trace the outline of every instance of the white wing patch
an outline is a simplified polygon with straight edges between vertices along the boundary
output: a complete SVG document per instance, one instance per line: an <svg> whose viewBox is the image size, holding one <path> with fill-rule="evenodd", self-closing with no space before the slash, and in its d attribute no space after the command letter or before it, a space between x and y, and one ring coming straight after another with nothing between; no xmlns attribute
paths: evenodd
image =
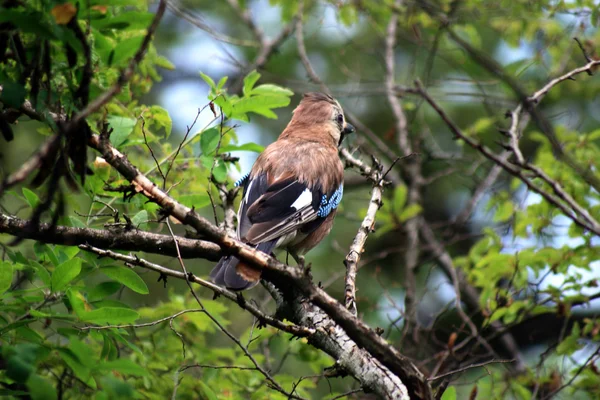
<svg viewBox="0 0 600 400"><path fill-rule="evenodd" d="M254 182L254 180L251 180L246 191L245 201L247 204L252 188L252 186Z"/></svg>
<svg viewBox="0 0 600 400"><path fill-rule="evenodd" d="M311 205L312 201L312 192L307 188L306 188L295 201L291 206L292 207L297 210L299 210L308 206Z"/></svg>

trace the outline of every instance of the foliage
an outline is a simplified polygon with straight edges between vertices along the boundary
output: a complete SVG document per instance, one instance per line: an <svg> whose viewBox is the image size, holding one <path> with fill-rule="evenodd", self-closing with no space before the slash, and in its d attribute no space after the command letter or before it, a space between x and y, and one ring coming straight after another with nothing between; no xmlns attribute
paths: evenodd
<svg viewBox="0 0 600 400"><path fill-rule="evenodd" d="M277 14L277 29L293 23L302 9L308 48L323 81L340 94L344 108L353 108L375 137L353 139L349 147L376 154L389 167L390 182L359 275L359 311L372 327L383 326L386 338L427 370L441 373L485 360L509 357L498 343L497 325L514 337L526 354L528 367L511 376L500 366L487 366L486 376L473 382L480 370L459 375L440 398L532 398L561 394L593 399L600 397L598 363L600 324L597 318L599 235L572 222L578 211L564 212L565 195L554 202L532 192L523 178L504 173L486 188L482 207L475 203L468 225L455 220L496 164L481 157L481 149L453 139L446 122L418 96L408 97L413 79L419 78L466 135L497 154L512 148L506 136L512 121L503 115L554 78L597 58L600 6L593 1L466 1L408 2L365 0L356 2L310 1L270 1L269 10ZM143 269L96 256L75 246L25 242L8 237L0 243L0 395L38 399L77 398L289 398L270 386L243 348L287 391L306 398L332 398L355 387L351 378L326 381L326 368L336 362L303 340L269 327L260 329L247 313L198 289L202 307L182 282L155 282L158 276ZM267 132L280 132L300 91L307 91L306 74L295 47L278 44L261 65L253 63L237 77L202 69L195 80L206 83L207 95L187 122L173 121L152 90L176 66L156 48L174 46L175 24L156 34L130 80L122 81L122 74L143 44L155 14L146 0L0 2L0 136L4 178L20 166L37 146L61 130L54 115L74 116L117 84L117 94L86 119L91 134L110 134L110 142L170 196L210 218L223 219L223 211L215 205L243 168L236 156L251 157L270 140L243 138L240 127L251 123ZM39 165L32 181L1 191L1 212L77 228L95 228L114 232L141 231L186 234L177 220L165 227L164 213L132 188L129 181L93 152L70 147L76 138L61 144L71 160ZM544 192L555 194L557 186L596 221L600 220L600 191L597 184L600 133L595 112L600 80L582 74L556 85L536 104L539 114L522 112L520 145L527 162L545 172L547 180L524 167L525 177ZM342 280L326 285L339 272L343 255L321 249L351 243L371 193L359 184L347 191L330 241L310 255L316 280L340 300L344 292ZM385 61L380 60L392 14L399 13L395 77L412 139L417 154L396 163L398 131L384 92ZM443 268L439 251L420 234L420 256L413 272L407 266L412 240L406 226L416 223L434 227L456 277ZM239 23L244 17L219 2L198 1L197 8L223 23L230 37L245 37L252 28ZM460 278L462 300L478 333L475 337L454 307L455 295L443 292ZM210 263L186 259L187 269L204 276ZM423 178L415 196L409 168L418 164ZM239 50L246 59L262 56L260 44ZM481 356L480 336L494 345L494 357ZM58 168L65 178L55 188L47 175ZM332 23L339 27L342 36L323 29ZM240 338L240 347L226 337L225 330ZM475 302L466 299L467 287L476 290ZM410 314L410 295L420 309ZM93 158L78 164L77 152ZM269 300L253 294L255 301L271 306ZM443 275L442 284L430 280L438 272ZM234 1L243 10L251 1ZM581 48L571 37L581 37ZM170 260L148 256L165 264Z"/></svg>

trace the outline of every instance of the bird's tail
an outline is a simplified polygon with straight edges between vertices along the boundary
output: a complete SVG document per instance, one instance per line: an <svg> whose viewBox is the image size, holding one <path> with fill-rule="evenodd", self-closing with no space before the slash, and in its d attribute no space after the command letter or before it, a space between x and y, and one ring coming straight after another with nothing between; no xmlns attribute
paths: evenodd
<svg viewBox="0 0 600 400"><path fill-rule="evenodd" d="M233 290L239 291L251 288L258 284L261 275L261 271L253 267L248 266L246 263L233 256L224 256L213 269L210 274L211 280L216 284L227 288ZM270 254L276 244L276 240L265 242L257 245L256 249L268 254Z"/></svg>

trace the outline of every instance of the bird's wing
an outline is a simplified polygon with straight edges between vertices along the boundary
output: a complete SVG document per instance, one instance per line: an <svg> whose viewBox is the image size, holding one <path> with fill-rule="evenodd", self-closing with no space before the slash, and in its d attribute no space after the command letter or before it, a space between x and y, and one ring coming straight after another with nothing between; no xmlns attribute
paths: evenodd
<svg viewBox="0 0 600 400"><path fill-rule="evenodd" d="M322 207L329 197L319 188L311 188L291 176L282 177L270 183L267 174L262 174L248 179L245 185L244 196L238 214L238 236L243 240L255 244L261 243L276 239L296 230L304 228L310 222L315 221L315 224L310 224L311 231L316 229L318 220L324 220L333 207Z"/></svg>

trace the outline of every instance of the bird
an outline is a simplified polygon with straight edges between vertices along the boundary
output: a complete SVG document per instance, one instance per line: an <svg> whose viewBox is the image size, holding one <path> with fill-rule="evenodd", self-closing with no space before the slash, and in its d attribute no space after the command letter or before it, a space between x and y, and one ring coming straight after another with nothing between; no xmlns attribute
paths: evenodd
<svg viewBox="0 0 600 400"><path fill-rule="evenodd" d="M328 94L317 92L310 92L305 94L293 112L291 120L276 141L267 146L254 163L249 173L235 183L244 189L237 216L238 222L236 238L267 254L272 254L275 248L286 249L300 266L304 263L303 255L314 247L330 233L337 208L343 196L343 174L344 166L339 156L338 149L346 135L354 132L356 128L346 121L343 110L338 101ZM209 275L215 284L237 291L245 290L253 287L260 281L261 271L248 265L231 254L221 258Z"/></svg>

